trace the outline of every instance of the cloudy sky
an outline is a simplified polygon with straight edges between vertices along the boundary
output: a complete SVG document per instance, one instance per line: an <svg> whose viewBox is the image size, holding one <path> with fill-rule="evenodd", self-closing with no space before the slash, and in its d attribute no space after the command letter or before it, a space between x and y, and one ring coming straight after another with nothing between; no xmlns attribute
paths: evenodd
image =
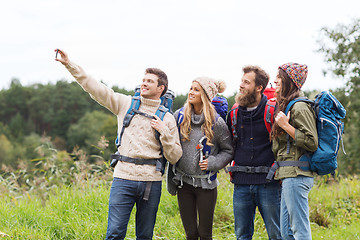
<svg viewBox="0 0 360 240"><path fill-rule="evenodd" d="M145 67L158 67L164 70L169 78L169 87L179 94L186 94L192 79L201 75L226 80L228 88L224 95L230 95L237 91L242 73L241 69L244 65L253 64L263 67L270 75L273 81L278 65L287 62L306 63L309 67L308 79L304 86L304 90L321 89L332 89L343 85L344 81L328 76L324 77L322 73L327 66L324 62L324 56L316 51L319 47L320 29L325 26L332 27L339 23L350 23L354 19L360 17L360 1L356 0L333 1L329 0L278 1L258 0L247 1L237 0L125 0L105 0L101 1L81 0L19 0L9 1L1 0L0 17L1 34L0 41L0 89L8 88L12 78L18 78L23 85L29 85L35 83L54 83L61 79L72 81L72 77L60 63L54 61L54 48L61 48L69 54L70 59L82 66L89 74L111 86L125 87L130 90L141 81Z"/></svg>

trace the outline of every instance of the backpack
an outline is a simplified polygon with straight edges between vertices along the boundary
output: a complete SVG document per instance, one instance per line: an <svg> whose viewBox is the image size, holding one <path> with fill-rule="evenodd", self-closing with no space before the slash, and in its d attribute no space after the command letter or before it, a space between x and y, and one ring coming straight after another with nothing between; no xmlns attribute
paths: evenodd
<svg viewBox="0 0 360 240"><path fill-rule="evenodd" d="M212 103L214 106L216 111L224 120L226 123L226 118L228 110L228 102L226 98L225 97L217 96L213 98Z"/></svg>
<svg viewBox="0 0 360 240"><path fill-rule="evenodd" d="M266 128L269 133L271 132L271 129L274 122L274 113L276 104L275 93L275 88L271 87L269 88L265 88L263 94L267 96L268 99L266 103L264 114L264 121ZM257 173L266 173L268 172L270 168L265 166L256 167L246 166L235 166L235 162L234 160L229 164L231 165L227 169L230 175L230 179L232 179L232 172L239 171L252 173L250 172ZM232 132L234 142L236 142L238 138L238 135L236 131L238 112L239 106L236 102L232 108L230 112L231 128L231 134Z"/></svg>
<svg viewBox="0 0 360 240"><path fill-rule="evenodd" d="M141 100L140 93L140 86L135 87L135 93L132 97L131 103L129 108L125 116L123 121L123 125L120 133L116 138L115 142L117 149L120 147L123 134L126 127L128 127L131 121L135 114L139 114L145 117L152 118L154 117L150 115L139 111L139 108L141 103L140 98ZM128 157L122 155L117 151L116 153L111 155L111 166L114 168L119 160L133 163L141 165L145 164L152 165L156 165L156 170L161 172L163 175L166 163L166 159L163 157L159 159L136 159ZM174 91L168 90L164 95L160 97L161 102L159 107L155 113L155 115L159 117L162 121L167 112L173 113L172 112L173 101L175 97ZM163 150L162 145L159 139L161 134L157 131L155 131L155 136L157 140L159 140L161 152L163 156Z"/></svg>
<svg viewBox="0 0 360 240"><path fill-rule="evenodd" d="M284 113L286 116L288 112L295 103L301 101L310 103L315 113L318 138L318 149L312 153L307 153L300 157L299 161L292 161L276 162L272 168L276 170L278 167L285 166L297 166L306 171L310 170L315 172L319 175L326 175L330 173L334 173L337 166L337 156L344 129L344 125L341 120L345 118L346 112L345 108L342 105L329 91L324 91L317 95L316 95L314 101L303 97L297 98L289 102ZM275 171L271 173L269 171L268 179L271 179L272 175ZM289 153L290 142L289 137L287 143Z"/></svg>
<svg viewBox="0 0 360 240"><path fill-rule="evenodd" d="M265 88L264 92L263 93L269 100L274 98L275 96L275 88L272 87L272 84L271 87Z"/></svg>

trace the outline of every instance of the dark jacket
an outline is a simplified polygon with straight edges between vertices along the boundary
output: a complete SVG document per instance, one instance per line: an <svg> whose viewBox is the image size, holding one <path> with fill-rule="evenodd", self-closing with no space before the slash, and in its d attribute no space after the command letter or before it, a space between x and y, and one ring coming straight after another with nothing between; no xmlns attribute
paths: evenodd
<svg viewBox="0 0 360 240"><path fill-rule="evenodd" d="M252 166L250 167L264 166L271 167L274 161L274 157L271 143L269 139L269 133L266 128L264 120L264 115L267 98L264 94L259 104L255 110L249 111L243 107L239 107L238 113L236 130L238 138L234 146L234 156L235 166ZM255 173L233 172L233 177L232 182L235 184L262 184L266 183L266 173ZM229 113L227 120L228 126L231 132L231 118Z"/></svg>

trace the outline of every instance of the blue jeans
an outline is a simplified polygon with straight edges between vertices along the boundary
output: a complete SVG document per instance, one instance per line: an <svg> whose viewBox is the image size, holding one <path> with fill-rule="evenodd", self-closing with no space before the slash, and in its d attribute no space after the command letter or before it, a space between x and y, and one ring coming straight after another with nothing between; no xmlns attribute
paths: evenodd
<svg viewBox="0 0 360 240"><path fill-rule="evenodd" d="M282 190L281 211L281 215L280 219L281 223L281 235L284 240L292 239L311 240L311 232L309 216L308 195L313 185L314 181L312 177L298 176L294 178L286 178L282 180Z"/></svg>
<svg viewBox="0 0 360 240"><path fill-rule="evenodd" d="M254 221L257 206L264 221L267 232L270 239L281 239L280 228L280 209L281 187L278 181L273 182L268 184L252 185L234 185L233 201L233 205L235 221L235 233L238 240L251 240L254 232Z"/></svg>
<svg viewBox="0 0 360 240"><path fill-rule="evenodd" d="M124 239L126 235L127 227L132 209L136 203L136 235L138 240L143 239L152 239L154 226L156 221L156 216L161 195L161 181L152 182L150 194L148 200L144 200L143 197L147 182L126 180L118 178L114 178L111 188L109 202L108 226L107 230L106 239Z"/></svg>

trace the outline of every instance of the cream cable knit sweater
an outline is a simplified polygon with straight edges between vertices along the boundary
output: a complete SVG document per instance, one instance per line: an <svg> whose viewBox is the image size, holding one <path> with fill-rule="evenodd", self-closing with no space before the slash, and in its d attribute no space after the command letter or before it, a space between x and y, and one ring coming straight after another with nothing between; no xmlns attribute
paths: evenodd
<svg viewBox="0 0 360 240"><path fill-rule="evenodd" d="M135 115L130 124L125 130L122 139L122 144L118 149L121 155L123 155L134 158L140 158L149 159L161 157L160 146L158 141L155 137L155 131L150 124L151 119L139 115ZM121 132L124 117L131 104L131 97L123 94L117 93L105 85L86 74L84 69L72 62L65 66L81 86L94 99L100 104L108 109L117 116L118 126L118 132ZM160 131L160 140L163 146L164 155L169 162L174 164L179 160L182 155L182 151L179 139L178 131L174 117L168 112L163 119L167 127ZM114 170L114 177L130 180L139 181L162 181L161 173L155 170L155 166L149 165L136 165L132 163L124 162L119 161ZM160 100L152 100L141 97L141 104L139 110L149 114L154 115L160 104Z"/></svg>

